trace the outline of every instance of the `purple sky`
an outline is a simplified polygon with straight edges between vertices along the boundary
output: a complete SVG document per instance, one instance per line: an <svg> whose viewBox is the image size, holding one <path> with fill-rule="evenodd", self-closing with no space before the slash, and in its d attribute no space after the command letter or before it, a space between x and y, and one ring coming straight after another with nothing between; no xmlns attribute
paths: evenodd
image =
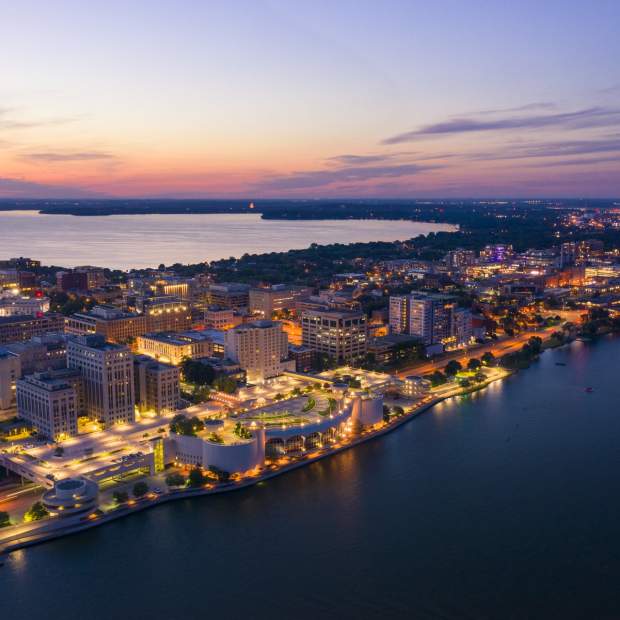
<svg viewBox="0 0 620 620"><path fill-rule="evenodd" d="M619 0L465 1L266 0L190 2L132 1L51 2L24 0L3 8L0 30L3 52L0 56L0 197L168 196L191 197L324 197L347 196L435 197L520 196L616 197L620 195L620 6Z"/></svg>

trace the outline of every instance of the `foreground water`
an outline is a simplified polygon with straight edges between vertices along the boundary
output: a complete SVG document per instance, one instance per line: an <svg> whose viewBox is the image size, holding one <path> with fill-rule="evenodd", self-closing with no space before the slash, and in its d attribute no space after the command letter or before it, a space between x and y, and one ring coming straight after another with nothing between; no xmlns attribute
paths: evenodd
<svg viewBox="0 0 620 620"><path fill-rule="evenodd" d="M0 571L0 617L9 619L50 618L101 620L111 618L187 619L202 618L382 618L595 619L620 617L617 586L620 575L620 468L620 383L617 379L620 341L611 339L592 344L574 343L570 347L546 353L534 367L471 397L444 402L390 435L249 490L170 504L82 534L12 554Z"/></svg>
<svg viewBox="0 0 620 620"><path fill-rule="evenodd" d="M46 215L31 211L0 211L0 260L17 256L27 256L41 260L44 264L71 267L87 264L121 269L155 267L160 264L195 263L251 254L305 248L314 243L322 244L405 240L428 232L454 229L451 225L421 222L377 220L337 220L297 221L263 220L259 215L243 214L208 214L170 215L162 214L79 217L68 215Z"/></svg>

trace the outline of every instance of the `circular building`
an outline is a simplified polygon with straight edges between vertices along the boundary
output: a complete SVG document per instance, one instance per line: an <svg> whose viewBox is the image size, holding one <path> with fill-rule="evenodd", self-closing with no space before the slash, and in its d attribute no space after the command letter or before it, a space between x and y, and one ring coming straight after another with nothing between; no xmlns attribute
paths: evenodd
<svg viewBox="0 0 620 620"><path fill-rule="evenodd" d="M90 512L97 508L98 502L98 484L83 477L64 479L56 482L53 488L44 494L42 500L45 507L49 512L53 516L67 517L83 513Z"/></svg>

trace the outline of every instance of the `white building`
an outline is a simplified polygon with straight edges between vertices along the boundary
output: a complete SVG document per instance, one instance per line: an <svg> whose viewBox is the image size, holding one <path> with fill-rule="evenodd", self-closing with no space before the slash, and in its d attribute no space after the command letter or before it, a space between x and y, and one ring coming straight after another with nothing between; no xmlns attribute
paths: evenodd
<svg viewBox="0 0 620 620"><path fill-rule="evenodd" d="M249 382L262 382L266 379L281 374L283 369L282 362L288 355L288 339L280 323L266 320L239 325L225 333L225 353L226 357L237 363L246 371Z"/></svg>
<svg viewBox="0 0 620 620"><path fill-rule="evenodd" d="M135 421L134 396L133 357L128 347L106 342L101 336L91 335L74 337L68 340L67 355L67 363L69 368L79 369L84 381L86 414L92 419L100 420L107 426Z"/></svg>
<svg viewBox="0 0 620 620"><path fill-rule="evenodd" d="M0 316L11 316L26 315L35 316L49 311L50 307L50 300L46 297L26 297L11 295L0 297Z"/></svg>
<svg viewBox="0 0 620 620"><path fill-rule="evenodd" d="M75 377L71 377L65 373L59 376L56 372L50 372L31 375L16 381L18 415L28 421L37 429L40 434L55 440L77 435L77 421L80 403L79 393L74 384Z"/></svg>

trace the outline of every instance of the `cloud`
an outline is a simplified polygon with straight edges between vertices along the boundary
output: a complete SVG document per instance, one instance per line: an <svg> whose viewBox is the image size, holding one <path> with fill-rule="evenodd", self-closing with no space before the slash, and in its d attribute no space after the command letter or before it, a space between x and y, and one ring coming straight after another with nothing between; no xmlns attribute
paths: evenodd
<svg viewBox="0 0 620 620"><path fill-rule="evenodd" d="M443 122L428 125L415 130L399 134L385 139L382 143L388 145L414 141L419 138L434 136L451 135L475 132L503 131L513 129L537 129L547 127L566 127L575 129L597 127L608 127L620 124L620 108L591 107L571 112L539 115L522 115L493 118L482 118L467 117L453 118Z"/></svg>
<svg viewBox="0 0 620 620"><path fill-rule="evenodd" d="M28 129L46 126L58 125L73 122L79 119L76 117L56 118L36 120L20 120L15 118L12 114L14 110L13 108L0 108L0 130L13 130Z"/></svg>
<svg viewBox="0 0 620 620"><path fill-rule="evenodd" d="M439 166L423 165L412 163L377 166L345 166L315 170L295 172L289 175L277 176L263 180L257 185L256 190L291 190L317 188L337 183L362 183L376 179L397 178L415 175L421 172L436 168Z"/></svg>
<svg viewBox="0 0 620 620"><path fill-rule="evenodd" d="M9 199L13 198L22 199L34 198L39 199L56 198L54 199L75 198L104 198L106 195L83 188L39 183L22 179L6 178L0 177L0 199Z"/></svg>
<svg viewBox="0 0 620 620"><path fill-rule="evenodd" d="M42 162L49 163L64 162L87 161L110 160L117 158L112 154L104 152L90 151L82 152L67 152L63 153L55 152L41 152L29 153L22 155L22 159L34 162Z"/></svg>
<svg viewBox="0 0 620 620"><path fill-rule="evenodd" d="M536 102L528 104L520 106L508 108L502 108L483 110L476 113L480 115L491 115L503 113L525 112L535 110L549 110L557 108L557 104L550 102Z"/></svg>

